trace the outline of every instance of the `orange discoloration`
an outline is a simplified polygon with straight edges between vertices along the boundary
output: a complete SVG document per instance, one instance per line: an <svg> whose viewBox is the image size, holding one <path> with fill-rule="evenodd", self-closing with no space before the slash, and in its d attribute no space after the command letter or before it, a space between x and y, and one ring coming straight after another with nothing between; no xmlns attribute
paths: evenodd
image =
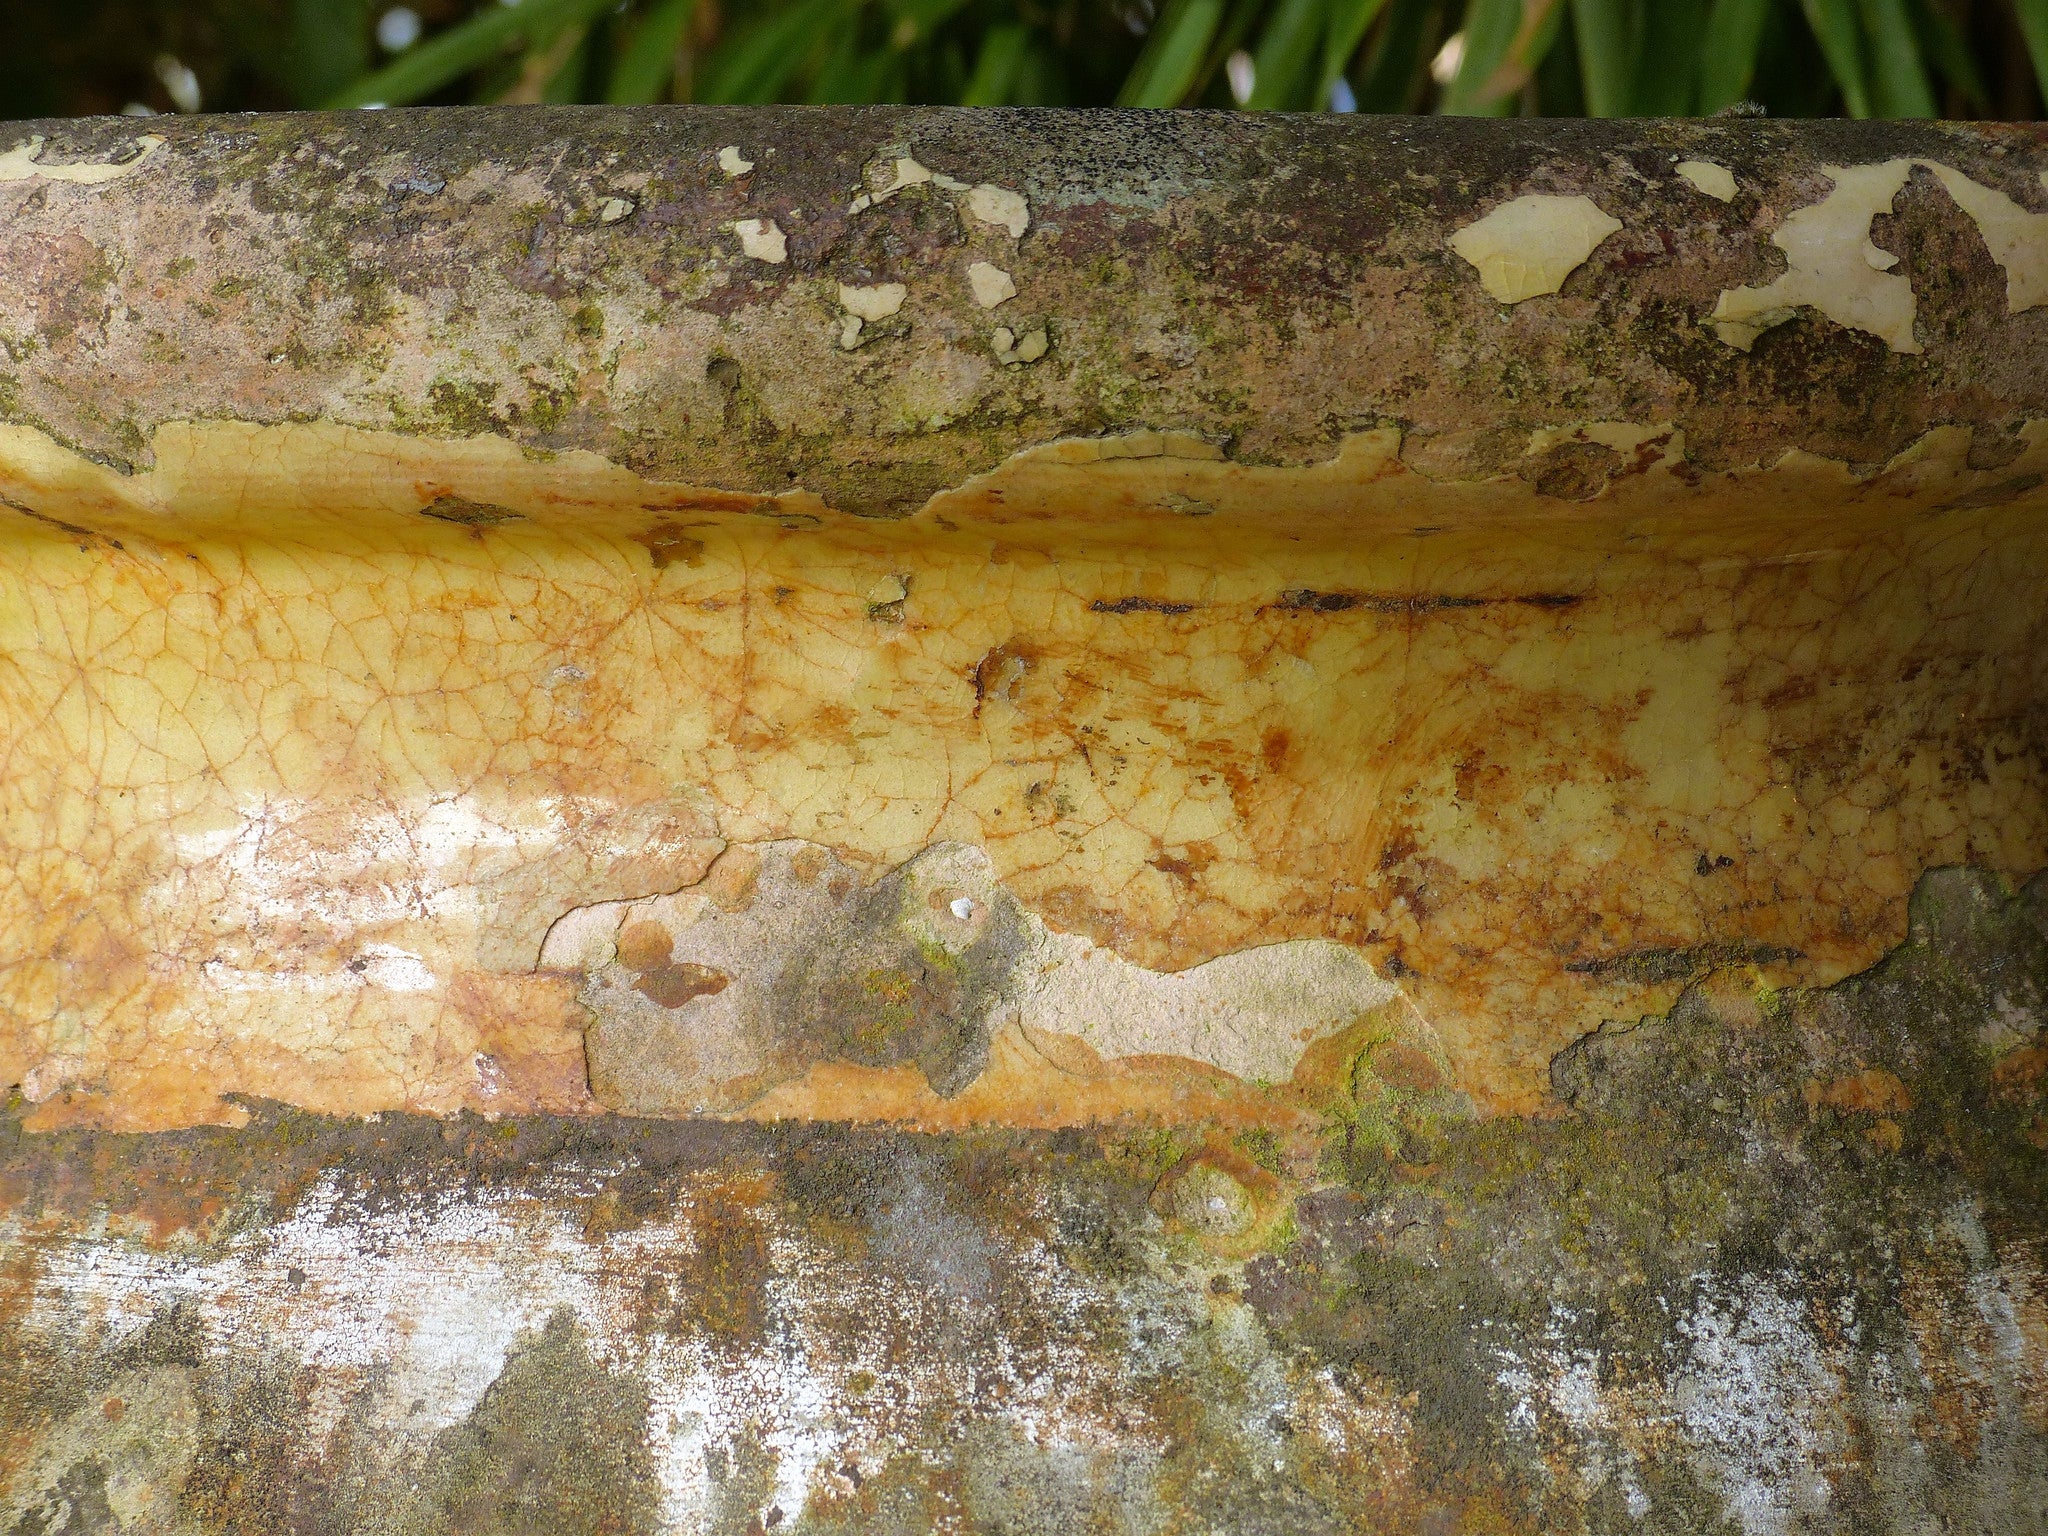
<svg viewBox="0 0 2048 1536"><path fill-rule="evenodd" d="M2016 1048L2008 1052L1993 1065L1991 1077L1994 1088L2002 1097L2021 1098L2030 1093L2048 1077L2048 1045L2030 1045Z"/></svg>
<svg viewBox="0 0 2048 1536"><path fill-rule="evenodd" d="M1880 1115L1901 1114L1912 1110L1911 1095L1896 1075L1883 1069L1873 1068L1828 1083L1809 1079L1802 1091L1808 1109L1816 1109L1824 1106L1846 1112ZM1897 1128L1894 1124L1891 1131L1896 1135Z"/></svg>
<svg viewBox="0 0 2048 1536"><path fill-rule="evenodd" d="M10 879L0 891L0 1079L34 1085L33 1124L164 1126L233 1118L221 1094L247 1092L338 1111L536 1107L522 1081L560 1103L586 1018L533 964L551 925L573 908L694 888L726 911L748 902L748 843L802 837L861 870L897 864L944 839L985 849L1003 886L1037 917L1159 972L1294 939L1340 942L1398 983L1443 1042L1452 1082L1490 1111L1537 1108L1550 1056L1600 1021L1658 1010L1714 968L1741 964L1761 986L1827 982L1865 966L1903 934L1905 894L1922 868L1963 861L2017 875L2048 863L2048 803L2028 657L2048 642L2048 552L2036 492L1985 500L2048 462L2039 432L1995 471L1970 469L1967 435L1943 430L1872 478L1796 456L1768 472L1699 472L1667 429L1658 459L1579 502L1544 496L1522 477L1439 484L1406 465L1391 433L1361 434L1321 464L1258 467L1162 434L1036 449L894 521L846 516L813 498L655 485L585 454L530 459L508 444L227 423L159 430L152 473L115 477L22 428L0 429L8 592L0 729L19 814L0 825ZM459 527L419 514L423 490L517 517ZM870 593L901 587L901 622L876 623ZM649 983L679 997L716 982L693 975ZM880 1078L876 1116L911 1112Z"/></svg>

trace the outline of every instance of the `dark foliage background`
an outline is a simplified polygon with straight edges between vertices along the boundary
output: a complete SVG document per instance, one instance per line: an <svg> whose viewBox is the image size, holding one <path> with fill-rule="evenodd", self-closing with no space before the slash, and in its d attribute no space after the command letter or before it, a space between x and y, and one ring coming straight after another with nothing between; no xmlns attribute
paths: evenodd
<svg viewBox="0 0 2048 1536"><path fill-rule="evenodd" d="M0 65L0 114L8 117L474 101L933 102L1568 115L1704 115L1752 103L1775 115L2038 117L2048 70L2048 0L515 0L77 0L9 0Z"/></svg>

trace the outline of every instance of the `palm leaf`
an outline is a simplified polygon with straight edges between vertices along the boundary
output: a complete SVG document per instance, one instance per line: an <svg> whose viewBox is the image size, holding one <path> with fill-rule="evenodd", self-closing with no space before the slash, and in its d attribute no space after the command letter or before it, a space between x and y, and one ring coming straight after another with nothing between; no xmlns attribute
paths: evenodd
<svg viewBox="0 0 2048 1536"><path fill-rule="evenodd" d="M1599 117L1624 117L1633 109L1634 51L1629 0L1573 0L1573 21L1583 89L1588 115Z"/></svg>
<svg viewBox="0 0 2048 1536"><path fill-rule="evenodd" d="M312 106L332 98L366 70L368 64L367 9L364 0L291 0L289 43L282 71L297 106Z"/></svg>
<svg viewBox="0 0 2048 1536"><path fill-rule="evenodd" d="M1931 118L1936 114L1932 90L1921 56L1917 38L1903 0L1861 0L1861 10L1870 46L1874 112L1883 117Z"/></svg>
<svg viewBox="0 0 2048 1536"><path fill-rule="evenodd" d="M1074 96L1067 55L1063 51L1047 46L1041 38L1033 37L1027 44L1019 61L1013 91L1015 104L1031 106L1060 106L1072 104Z"/></svg>
<svg viewBox="0 0 2048 1536"><path fill-rule="evenodd" d="M1697 62L1708 19L1705 0L1658 0L1645 9L1645 22L1638 51L1632 110L1641 116L1691 116L1697 109Z"/></svg>
<svg viewBox="0 0 2048 1536"><path fill-rule="evenodd" d="M1505 94L1490 91L1523 22L1523 0L1468 0L1463 28L1464 48L1458 72L1446 90L1439 111L1453 115L1501 115L1508 109Z"/></svg>
<svg viewBox="0 0 2048 1536"><path fill-rule="evenodd" d="M1864 61L1864 45L1854 0L1802 0L1802 8L1851 115L1859 119L1871 116L1872 104Z"/></svg>
<svg viewBox="0 0 2048 1536"><path fill-rule="evenodd" d="M2044 97L2048 97L2048 0L2014 0L2014 7L2023 37L2033 65L2038 87Z"/></svg>
<svg viewBox="0 0 2048 1536"><path fill-rule="evenodd" d="M1438 110L1463 115L1504 115L1513 108L1515 95L1527 84L1555 39L1564 16L1563 0L1469 0L1465 32L1465 50L1460 67Z"/></svg>
<svg viewBox="0 0 2048 1536"><path fill-rule="evenodd" d="M652 103L664 98L674 75L676 49L695 9L695 0L655 0L612 70L605 99L616 104Z"/></svg>
<svg viewBox="0 0 2048 1536"><path fill-rule="evenodd" d="M1208 91L1218 72L1224 69L1231 54L1245 45L1265 11L1267 0L1232 0L1191 87L1187 100L1192 106Z"/></svg>
<svg viewBox="0 0 2048 1536"><path fill-rule="evenodd" d="M827 59L805 98L812 104L865 104L902 99L904 76L902 53L896 46L863 51L855 34L842 37Z"/></svg>
<svg viewBox="0 0 2048 1536"><path fill-rule="evenodd" d="M1970 108L1982 112L1990 100L1982 75L1962 33L1952 18L1932 0L1910 0L1910 12L1924 55L1949 87L1963 98Z"/></svg>
<svg viewBox="0 0 2048 1536"><path fill-rule="evenodd" d="M834 13L846 9L846 0L804 0L773 14L726 40L709 57L696 99L706 103L759 104L776 101L813 52L820 38L834 34Z"/></svg>
<svg viewBox="0 0 2048 1536"><path fill-rule="evenodd" d="M422 43L381 70L357 80L331 98L326 105L337 109L373 104L397 105L417 101L495 58L515 39L534 47L556 36L563 27L586 22L612 0L526 0L513 8L494 5Z"/></svg>
<svg viewBox="0 0 2048 1536"><path fill-rule="evenodd" d="M1223 13L1223 0L1170 0L1118 95L1117 105L1132 107L1172 107L1184 101L1194 87Z"/></svg>
<svg viewBox="0 0 2048 1536"><path fill-rule="evenodd" d="M994 106L1011 104L1016 100L1018 83L1029 44L1029 31L1022 23L1006 23L991 28L984 36L972 73L960 95L960 104L967 106Z"/></svg>
<svg viewBox="0 0 2048 1536"><path fill-rule="evenodd" d="M1318 48L1324 29L1323 0L1280 0L1265 29L1255 55L1254 87L1244 105L1251 110L1267 110L1321 105L1310 98Z"/></svg>
<svg viewBox="0 0 2048 1536"><path fill-rule="evenodd" d="M968 0L891 0L887 9L896 22L892 32L892 43L899 49L930 35L965 6Z"/></svg>
<svg viewBox="0 0 2048 1536"><path fill-rule="evenodd" d="M546 51L536 50L531 57L546 72L540 95L541 101L553 104L571 104L585 99L592 53L593 27L584 26L566 30Z"/></svg>
<svg viewBox="0 0 2048 1536"><path fill-rule="evenodd" d="M1751 87L1770 0L1714 0L1706 25L1700 60L1698 110L1708 116L1746 98Z"/></svg>
<svg viewBox="0 0 2048 1536"><path fill-rule="evenodd" d="M1357 83L1358 110L1369 113L1393 113L1408 109L1427 79L1425 51L1430 42L1430 30L1441 0L1391 0L1385 23L1380 29Z"/></svg>
<svg viewBox="0 0 2048 1536"><path fill-rule="evenodd" d="M1324 105L1329 99L1330 87L1345 70L1369 29L1384 7L1386 0L1325 0L1326 25L1321 78L1318 83L1316 106Z"/></svg>

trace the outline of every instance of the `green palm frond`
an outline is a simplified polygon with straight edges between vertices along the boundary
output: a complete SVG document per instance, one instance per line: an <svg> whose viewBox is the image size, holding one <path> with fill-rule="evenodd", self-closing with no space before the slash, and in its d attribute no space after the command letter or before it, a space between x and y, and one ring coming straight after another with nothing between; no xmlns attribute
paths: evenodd
<svg viewBox="0 0 2048 1536"><path fill-rule="evenodd" d="M1995 105L1986 85L2001 37L2023 40L2038 78L2048 79L2048 0L723 0L439 0L456 16L376 70L365 68L377 0L273 0L289 11L289 61L271 72L337 107L450 99L759 102L955 102L972 105L1061 103L1503 114L1566 111L1598 116L1711 114L1762 94L1766 110L1916 118Z"/></svg>
<svg viewBox="0 0 2048 1536"><path fill-rule="evenodd" d="M2041 82L2044 94L2048 94L2048 0L2014 0L2017 21L2030 57L2037 80Z"/></svg>
<svg viewBox="0 0 2048 1536"><path fill-rule="evenodd" d="M1770 0L1715 0L1708 16L1700 54L1698 108L1703 115L1719 112L1747 98L1755 76L1758 55L1770 9Z"/></svg>
<svg viewBox="0 0 2048 1536"><path fill-rule="evenodd" d="M1254 86L1244 105L1254 109L1283 109L1303 103L1302 98L1312 93L1312 77L1318 72L1320 45L1324 30L1324 0L1278 0L1260 37L1254 60Z"/></svg>
<svg viewBox="0 0 2048 1536"><path fill-rule="evenodd" d="M615 104L646 104L666 99L676 73L676 52L696 10L696 0L656 0L645 11L611 71L605 100Z"/></svg>
<svg viewBox="0 0 2048 1536"><path fill-rule="evenodd" d="M566 28L585 23L606 7L607 0L525 0L520 5L491 4L465 21L421 43L389 65L346 86L328 103L333 106L398 105L416 102L503 55L509 46L523 44L531 56L556 40Z"/></svg>

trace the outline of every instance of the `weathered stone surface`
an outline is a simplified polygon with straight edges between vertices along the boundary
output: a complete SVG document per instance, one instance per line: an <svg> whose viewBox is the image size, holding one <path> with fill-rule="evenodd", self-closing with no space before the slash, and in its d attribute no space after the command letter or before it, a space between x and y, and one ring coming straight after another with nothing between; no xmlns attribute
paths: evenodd
<svg viewBox="0 0 2048 1536"><path fill-rule="evenodd" d="M1558 1059L1556 1116L1478 1119L1430 1059L1395 1041L1356 1052L1310 1135L1185 1130L951 1133L598 1117L327 1120L259 1103L244 1127L133 1135L0 1127L7 1293L0 1319L0 1514L13 1530L912 1532L1534 1532L2041 1531L2048 1500L2048 1122L2048 890L1950 869L1920 883L1908 942L1876 968L1822 993L1703 983L1667 1015L1601 1031Z"/></svg>

